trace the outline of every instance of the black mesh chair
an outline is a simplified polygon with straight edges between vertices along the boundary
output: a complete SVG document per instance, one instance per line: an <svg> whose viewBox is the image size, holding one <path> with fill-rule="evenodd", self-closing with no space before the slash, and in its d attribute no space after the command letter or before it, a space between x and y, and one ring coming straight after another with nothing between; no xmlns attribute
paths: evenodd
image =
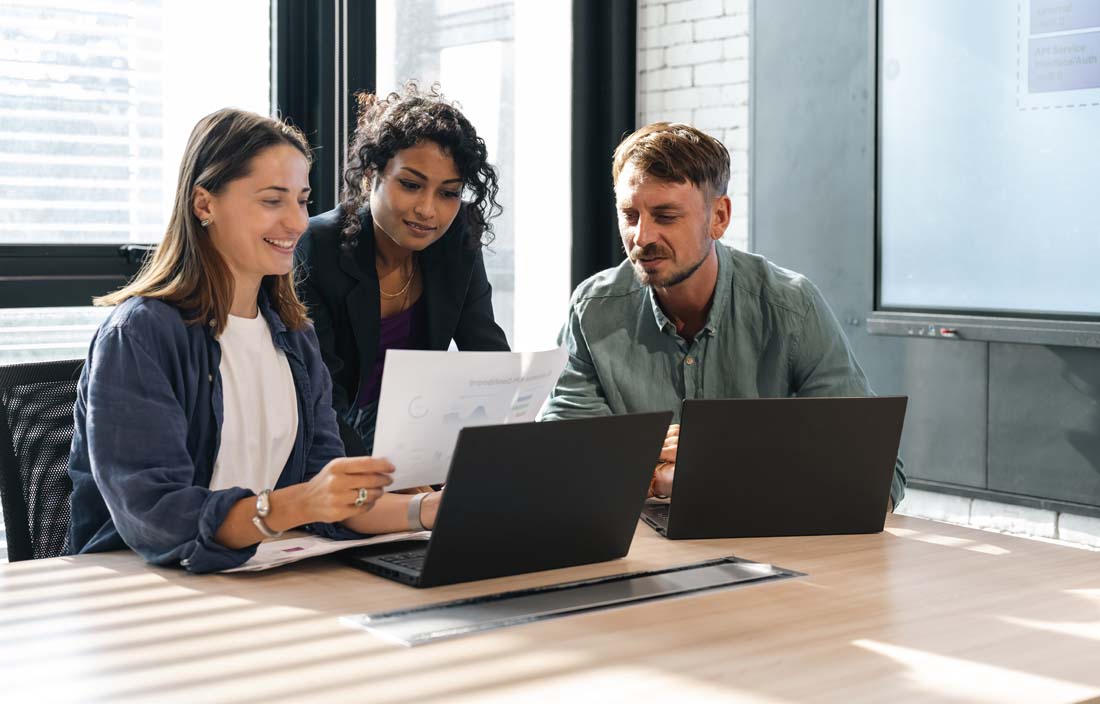
<svg viewBox="0 0 1100 704"><path fill-rule="evenodd" d="M74 428L73 411L83 359L64 361L19 364L0 367L0 490L10 561L55 557L62 554L66 547L72 485L67 472L69 453Z"/></svg>

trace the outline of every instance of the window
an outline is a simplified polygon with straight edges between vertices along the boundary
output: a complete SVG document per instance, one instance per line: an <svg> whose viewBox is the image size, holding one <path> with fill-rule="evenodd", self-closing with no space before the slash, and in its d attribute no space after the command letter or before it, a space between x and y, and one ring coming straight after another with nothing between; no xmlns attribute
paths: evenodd
<svg viewBox="0 0 1100 704"><path fill-rule="evenodd" d="M569 169L570 137L571 3L566 0L538 3L491 0L437 0L433 2L378 1L376 14L377 84L380 93L392 92L411 79L426 87L438 81L445 97L458 103L486 143L490 159L500 172L500 202L504 211L494 222L495 241L484 253L487 272L492 285L495 316L516 350L551 347L565 315L569 291L570 244Z"/></svg>
<svg viewBox="0 0 1100 704"><path fill-rule="evenodd" d="M5 2L0 7L0 242L9 263L3 273L9 280L19 271L19 258L41 251L43 245L79 245L95 252L119 253L119 245L159 242L175 192L178 163L193 125L200 117L224 106L235 106L266 114L270 112L270 3L266 0L168 2L160 0L49 0L45 2ZM88 307L0 309L0 363L84 356L88 339L106 311ZM23 294L32 300L4 300L4 305L34 306L33 294Z"/></svg>

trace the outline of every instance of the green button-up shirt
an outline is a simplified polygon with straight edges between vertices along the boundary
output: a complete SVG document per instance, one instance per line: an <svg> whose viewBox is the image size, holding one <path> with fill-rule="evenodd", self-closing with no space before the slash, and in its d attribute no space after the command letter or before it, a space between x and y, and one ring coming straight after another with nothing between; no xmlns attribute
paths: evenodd
<svg viewBox="0 0 1100 704"><path fill-rule="evenodd" d="M839 324L818 289L804 276L776 266L762 257L718 245L718 277L713 301L704 327L693 341L683 339L660 307L652 289L637 282L629 261L590 277L577 288L571 299L569 317L558 341L566 345L570 356L544 411L543 420L653 411L673 411L677 423L683 399L809 396L868 396L874 394ZM891 491L895 506L904 495L904 473L899 459Z"/></svg>

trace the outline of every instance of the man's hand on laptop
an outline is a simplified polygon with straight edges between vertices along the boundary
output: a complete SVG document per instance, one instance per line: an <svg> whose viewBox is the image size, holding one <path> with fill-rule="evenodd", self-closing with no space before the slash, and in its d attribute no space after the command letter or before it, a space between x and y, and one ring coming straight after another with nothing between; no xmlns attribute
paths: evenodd
<svg viewBox="0 0 1100 704"><path fill-rule="evenodd" d="M668 498L671 494L678 446L679 424L673 424L669 427L651 483L649 495L656 498Z"/></svg>

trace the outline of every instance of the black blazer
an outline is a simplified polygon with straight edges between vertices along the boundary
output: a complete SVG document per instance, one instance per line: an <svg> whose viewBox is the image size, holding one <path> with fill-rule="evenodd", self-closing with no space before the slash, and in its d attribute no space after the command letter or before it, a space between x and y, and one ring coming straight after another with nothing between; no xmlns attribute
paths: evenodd
<svg viewBox="0 0 1100 704"><path fill-rule="evenodd" d="M309 228L299 241L296 252L299 296L307 306L316 329L323 358L333 380L333 405L340 419L342 436L348 456L363 455L366 451L357 433L342 420L359 390L363 374L372 369L378 352L380 321L380 297L375 261L373 221L368 210L360 210L361 230L355 246L347 247L341 235L343 216L339 207L311 218ZM446 234L419 254L427 328L427 349L446 350L453 339L460 350L505 351L510 349L503 330L495 323L491 301L491 292L480 247L474 250L465 245L464 214L460 212Z"/></svg>

